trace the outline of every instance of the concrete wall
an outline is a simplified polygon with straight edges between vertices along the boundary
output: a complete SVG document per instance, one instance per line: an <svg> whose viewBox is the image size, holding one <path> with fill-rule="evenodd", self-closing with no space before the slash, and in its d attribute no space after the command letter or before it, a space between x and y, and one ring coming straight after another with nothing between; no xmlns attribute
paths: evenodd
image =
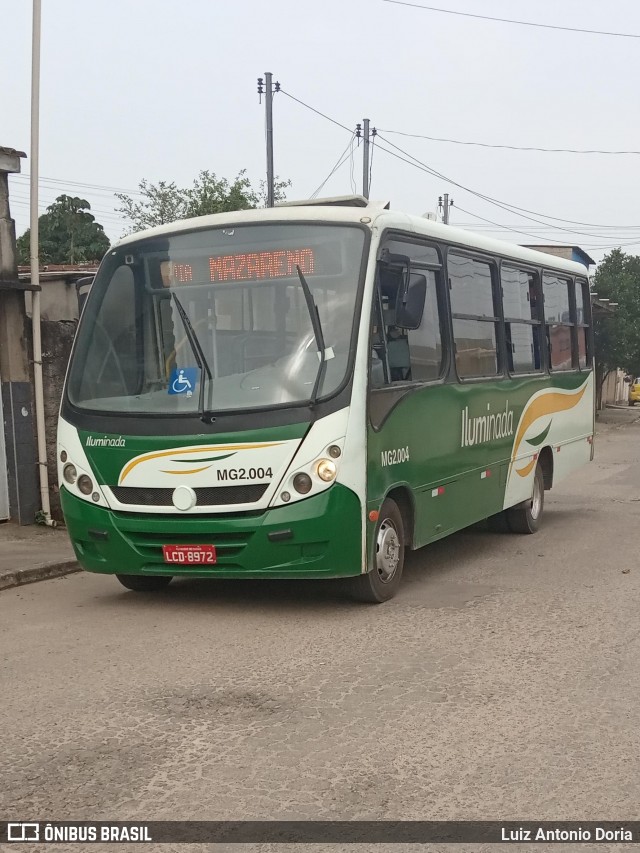
<svg viewBox="0 0 640 853"><path fill-rule="evenodd" d="M59 406L69 357L77 325L77 320L42 320L43 373L46 433L47 441L47 454L49 470L49 486L52 518L63 521L60 505L59 490L57 480L56 440Z"/></svg>
<svg viewBox="0 0 640 853"><path fill-rule="evenodd" d="M601 407L608 405L623 405L628 403L629 384L624 381L625 377L625 373L621 370L610 372L603 384Z"/></svg>
<svg viewBox="0 0 640 853"><path fill-rule="evenodd" d="M33 524L39 505L39 495L37 469L37 452L35 440L32 378L30 325L26 317L23 291L19 290L15 245L15 224L10 214L7 172L20 172L19 153L7 154L7 149L0 149L0 390L2 401L2 425L6 455L0 462L7 481L10 519L21 524Z"/></svg>
<svg viewBox="0 0 640 853"><path fill-rule="evenodd" d="M41 316L43 320L61 321L78 320L78 301L75 281L63 278L50 279L41 274ZM31 293L26 293L26 307L28 315L31 316L31 305L32 297Z"/></svg>

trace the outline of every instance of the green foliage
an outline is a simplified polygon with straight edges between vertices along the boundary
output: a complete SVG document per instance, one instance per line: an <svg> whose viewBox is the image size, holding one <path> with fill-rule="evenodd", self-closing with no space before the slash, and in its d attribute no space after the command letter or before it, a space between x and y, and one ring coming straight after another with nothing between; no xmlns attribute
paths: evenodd
<svg viewBox="0 0 640 853"><path fill-rule="evenodd" d="M142 200L137 201L128 195L120 193L115 195L122 204L117 210L130 220L133 232L182 219L217 213L254 208L266 204L266 182L262 181L257 188L253 186L243 170L230 182L225 178L219 178L207 169L198 174L190 188L180 188L173 182L160 181L155 185L143 179L138 186ZM284 200L286 187L290 186L290 181L275 181L275 201Z"/></svg>
<svg viewBox="0 0 640 853"><path fill-rule="evenodd" d="M95 217L90 212L90 204L84 199L63 194L56 199L39 218L39 258L41 264L72 264L99 261L108 249L110 244L102 226L95 221ZM30 264L30 228L17 239L18 264Z"/></svg>
<svg viewBox="0 0 640 853"><path fill-rule="evenodd" d="M599 264L594 280L594 289L599 298L605 298L618 303L613 314L597 317L594 322L597 371L602 382L607 373L619 367L636 376L640 376L640 257L627 254L616 248Z"/></svg>

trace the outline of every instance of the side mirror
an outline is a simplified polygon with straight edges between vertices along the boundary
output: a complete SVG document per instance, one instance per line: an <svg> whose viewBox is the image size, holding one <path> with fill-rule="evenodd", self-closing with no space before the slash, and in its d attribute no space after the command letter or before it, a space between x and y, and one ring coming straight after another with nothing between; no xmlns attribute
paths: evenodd
<svg viewBox="0 0 640 853"><path fill-rule="evenodd" d="M411 274L406 288L398 294L398 300L396 306L396 325L401 328L409 330L415 330L419 328L421 323L426 299L427 281L425 276L421 274Z"/></svg>
<svg viewBox="0 0 640 853"><path fill-rule="evenodd" d="M382 295L387 297L395 303L396 299L396 295L402 292L406 289L410 273L410 258L404 255L396 254L385 251L380 259L378 268Z"/></svg>

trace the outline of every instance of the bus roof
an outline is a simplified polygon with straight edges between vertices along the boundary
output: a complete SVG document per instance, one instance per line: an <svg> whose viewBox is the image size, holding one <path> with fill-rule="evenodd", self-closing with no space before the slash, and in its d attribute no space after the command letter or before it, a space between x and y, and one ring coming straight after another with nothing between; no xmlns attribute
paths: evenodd
<svg viewBox="0 0 640 853"><path fill-rule="evenodd" d="M355 202L351 205L342 200L333 204L322 204L288 203L280 206L222 213L182 220L128 235L114 244L113 249L144 239L202 229L257 223L280 222L324 222L332 224L353 224L364 223L374 230L395 229L496 255L537 266L544 266L576 275L588 276L588 268L582 264L508 242L490 238L459 228L434 221L425 217L411 215L387 209L387 202L370 201L367 207Z"/></svg>

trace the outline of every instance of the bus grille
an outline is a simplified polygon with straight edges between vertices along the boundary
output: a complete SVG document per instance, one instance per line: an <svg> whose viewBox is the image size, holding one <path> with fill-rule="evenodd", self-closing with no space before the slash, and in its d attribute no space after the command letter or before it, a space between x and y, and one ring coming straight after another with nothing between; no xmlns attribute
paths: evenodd
<svg viewBox="0 0 640 853"><path fill-rule="evenodd" d="M215 506L252 503L258 501L264 494L269 484L260 484L198 488L194 489L197 499L197 506ZM173 488L158 488L124 487L110 487L116 499L122 504L152 506L172 506Z"/></svg>

